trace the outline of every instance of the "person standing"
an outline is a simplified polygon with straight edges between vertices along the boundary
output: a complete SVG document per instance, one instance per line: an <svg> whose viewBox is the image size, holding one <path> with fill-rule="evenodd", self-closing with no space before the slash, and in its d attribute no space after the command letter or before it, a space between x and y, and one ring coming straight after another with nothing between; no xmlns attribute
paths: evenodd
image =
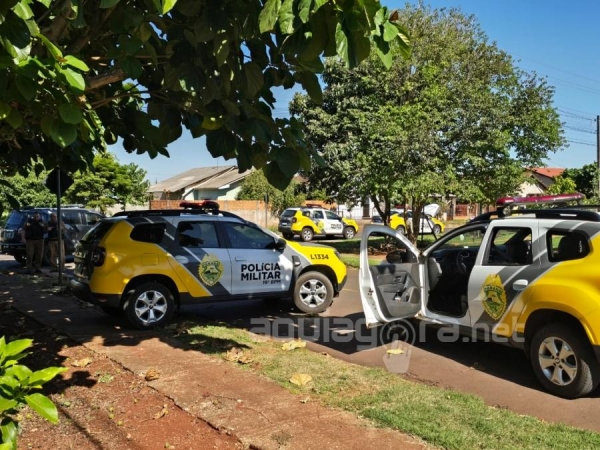
<svg viewBox="0 0 600 450"><path fill-rule="evenodd" d="M41 273L41 268L44 250L44 236L47 232L47 225L41 218L39 213L35 212L32 218L29 218L26 223L24 231L26 246L26 266L27 270L30 274Z"/></svg>
<svg viewBox="0 0 600 450"><path fill-rule="evenodd" d="M48 236L48 243L50 254L50 263L52 271L58 271L59 266L63 268L65 259L64 242L63 233L61 233L61 237L63 237L60 241L61 245L60 260L59 264L58 255L59 243L58 222L56 213L51 213L50 219L47 224ZM64 224L61 222L61 229L64 233Z"/></svg>

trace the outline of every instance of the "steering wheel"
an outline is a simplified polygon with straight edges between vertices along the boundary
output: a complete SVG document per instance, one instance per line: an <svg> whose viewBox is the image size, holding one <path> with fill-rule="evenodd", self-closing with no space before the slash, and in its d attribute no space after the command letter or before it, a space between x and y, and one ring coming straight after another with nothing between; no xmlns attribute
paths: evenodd
<svg viewBox="0 0 600 450"><path fill-rule="evenodd" d="M456 264L458 273L465 275L469 275L475 263L476 254L470 250L461 250L457 253L457 257Z"/></svg>

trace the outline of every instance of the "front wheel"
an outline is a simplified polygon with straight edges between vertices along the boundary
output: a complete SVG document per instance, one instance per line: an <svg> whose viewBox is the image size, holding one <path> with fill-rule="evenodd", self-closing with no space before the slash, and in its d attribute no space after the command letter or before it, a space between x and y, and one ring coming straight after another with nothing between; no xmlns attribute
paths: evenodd
<svg viewBox="0 0 600 450"><path fill-rule="evenodd" d="M553 394L565 398L577 398L588 394L594 390L600 382L600 364L596 358L588 341L582 333L563 324L557 323L551 323L546 325L536 332L532 340L530 348L531 363L534 373L542 385Z"/></svg>
<svg viewBox="0 0 600 450"><path fill-rule="evenodd" d="M26 264L26 255L23 253L18 253L14 255L14 259L20 264L23 266L27 265Z"/></svg>
<svg viewBox="0 0 600 450"><path fill-rule="evenodd" d="M344 228L343 235L344 239L351 239L355 236L355 232L354 228L349 226Z"/></svg>
<svg viewBox="0 0 600 450"><path fill-rule="evenodd" d="M301 234L302 241L307 242L312 240L314 235L314 234L311 228L307 227L304 227Z"/></svg>
<svg viewBox="0 0 600 450"><path fill-rule="evenodd" d="M400 225L395 229L398 231L403 235L406 235L406 230L405 226L401 225Z"/></svg>
<svg viewBox="0 0 600 450"><path fill-rule="evenodd" d="M292 233L283 233L283 235L284 239L289 240L293 240L294 236L294 234Z"/></svg>
<svg viewBox="0 0 600 450"><path fill-rule="evenodd" d="M173 295L169 289L160 283L145 283L137 287L129 296L126 303L125 308L128 320L137 328L146 329L165 325L171 318L174 312L175 305Z"/></svg>
<svg viewBox="0 0 600 450"><path fill-rule="evenodd" d="M307 272L300 276L297 281L294 290L294 294L293 298L295 306L304 313L311 314L316 314L325 311L331 304L333 300L333 286L331 282L326 276L319 272Z"/></svg>
<svg viewBox="0 0 600 450"><path fill-rule="evenodd" d="M436 236L437 235L441 234L441 227L439 225L435 225L433 228L433 232Z"/></svg>

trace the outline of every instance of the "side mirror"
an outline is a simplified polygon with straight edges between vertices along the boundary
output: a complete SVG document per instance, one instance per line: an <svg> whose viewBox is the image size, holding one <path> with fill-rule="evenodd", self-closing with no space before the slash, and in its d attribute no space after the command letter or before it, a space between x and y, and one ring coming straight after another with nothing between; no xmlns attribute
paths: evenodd
<svg viewBox="0 0 600 450"><path fill-rule="evenodd" d="M287 244L286 240L282 239L277 239L276 243L275 244L275 248L278 250L282 250L286 248Z"/></svg>

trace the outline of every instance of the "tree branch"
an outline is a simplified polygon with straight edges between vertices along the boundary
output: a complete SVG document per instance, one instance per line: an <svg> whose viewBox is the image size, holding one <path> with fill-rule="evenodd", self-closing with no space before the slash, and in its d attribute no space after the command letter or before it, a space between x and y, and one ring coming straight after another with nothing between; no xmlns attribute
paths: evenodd
<svg viewBox="0 0 600 450"><path fill-rule="evenodd" d="M125 72L121 68L116 68L97 76L91 77L86 80L86 91L91 91L110 84L115 82L124 80L126 76Z"/></svg>

